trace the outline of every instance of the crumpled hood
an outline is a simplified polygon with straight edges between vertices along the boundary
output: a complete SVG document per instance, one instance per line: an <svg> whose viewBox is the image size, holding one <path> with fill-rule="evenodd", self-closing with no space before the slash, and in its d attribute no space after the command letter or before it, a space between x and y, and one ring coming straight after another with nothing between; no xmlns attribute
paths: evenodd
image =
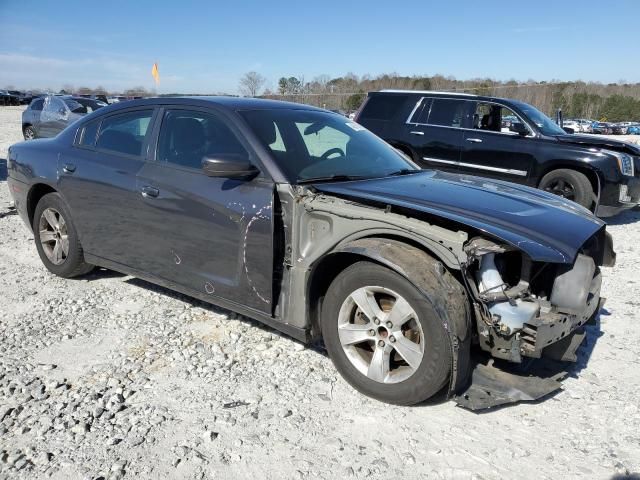
<svg viewBox="0 0 640 480"><path fill-rule="evenodd" d="M478 229L513 245L527 253L532 260L559 263L572 263L583 244L605 224L583 207L549 193L521 185L471 176L430 170L410 175L367 180L313 184L314 188L321 192L355 200L374 202L380 204L400 207L443 217Z"/></svg>
<svg viewBox="0 0 640 480"><path fill-rule="evenodd" d="M559 142L579 145L585 147L599 148L613 150L623 152L632 155L640 155L640 147L623 141L592 135L587 135L569 134L567 135L560 135L555 137Z"/></svg>

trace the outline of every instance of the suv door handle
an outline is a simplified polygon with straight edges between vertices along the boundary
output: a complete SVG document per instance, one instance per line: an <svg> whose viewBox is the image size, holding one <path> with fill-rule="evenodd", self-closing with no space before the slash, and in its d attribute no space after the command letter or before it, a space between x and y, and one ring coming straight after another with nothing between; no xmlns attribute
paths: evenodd
<svg viewBox="0 0 640 480"><path fill-rule="evenodd" d="M75 164L67 163L63 165L63 172L69 174L75 172L76 168Z"/></svg>
<svg viewBox="0 0 640 480"><path fill-rule="evenodd" d="M482 139L476 138L467 138L466 140L467 142L476 143L482 143L483 141Z"/></svg>
<svg viewBox="0 0 640 480"><path fill-rule="evenodd" d="M424 132L420 131L410 131L410 134L423 136L424 134Z"/></svg>
<svg viewBox="0 0 640 480"><path fill-rule="evenodd" d="M155 198L159 196L159 191L157 188L149 186L145 186L141 188L141 195L145 198Z"/></svg>

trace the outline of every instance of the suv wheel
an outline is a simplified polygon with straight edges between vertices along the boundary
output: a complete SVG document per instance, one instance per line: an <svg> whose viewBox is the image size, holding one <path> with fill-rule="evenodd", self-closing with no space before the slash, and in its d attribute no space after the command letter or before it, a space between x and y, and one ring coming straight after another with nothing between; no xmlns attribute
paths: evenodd
<svg viewBox="0 0 640 480"><path fill-rule="evenodd" d="M92 270L93 266L85 262L82 247L78 238L77 232L71 220L68 208L58 193L51 193L42 197L36 207L33 222L34 237L39 255L46 268L53 273L64 278L69 278L85 274Z"/></svg>
<svg viewBox="0 0 640 480"><path fill-rule="evenodd" d="M392 270L370 262L359 262L352 265L339 274L330 286L322 306L322 331L325 344L330 357L339 372L354 388L366 395L385 402L402 405L409 405L421 402L436 394L447 382L450 372L450 349L449 340L443 326L443 319L436 308L406 279ZM436 303L443 306L448 304L445 292L433 292Z"/></svg>
<svg viewBox="0 0 640 480"><path fill-rule="evenodd" d="M28 125L24 127L23 131L24 139L26 140L30 140L35 139L36 135L36 133L34 127L30 125Z"/></svg>
<svg viewBox="0 0 640 480"><path fill-rule="evenodd" d="M539 188L573 201L591 210L596 197L592 186L588 178L580 172L568 169L559 169L547 173L542 179L539 185Z"/></svg>

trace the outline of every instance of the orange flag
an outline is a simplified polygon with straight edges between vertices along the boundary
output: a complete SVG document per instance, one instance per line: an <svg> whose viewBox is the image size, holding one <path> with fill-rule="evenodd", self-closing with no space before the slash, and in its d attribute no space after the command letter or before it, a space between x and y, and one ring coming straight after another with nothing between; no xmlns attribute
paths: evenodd
<svg viewBox="0 0 640 480"><path fill-rule="evenodd" d="M159 72L157 63L154 63L152 68L151 73L155 81L156 85L159 84L160 79L159 76Z"/></svg>

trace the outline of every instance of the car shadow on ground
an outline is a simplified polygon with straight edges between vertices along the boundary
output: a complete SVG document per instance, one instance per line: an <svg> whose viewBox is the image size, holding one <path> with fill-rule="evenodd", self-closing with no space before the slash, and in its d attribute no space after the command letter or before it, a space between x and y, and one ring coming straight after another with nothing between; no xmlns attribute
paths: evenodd
<svg viewBox="0 0 640 480"><path fill-rule="evenodd" d="M0 158L0 181L6 181L8 176L7 161L6 159Z"/></svg>
<svg viewBox="0 0 640 480"><path fill-rule="evenodd" d="M636 207L631 209L626 210L615 216L602 219L609 225L625 225L635 223L640 221L640 207Z"/></svg>

